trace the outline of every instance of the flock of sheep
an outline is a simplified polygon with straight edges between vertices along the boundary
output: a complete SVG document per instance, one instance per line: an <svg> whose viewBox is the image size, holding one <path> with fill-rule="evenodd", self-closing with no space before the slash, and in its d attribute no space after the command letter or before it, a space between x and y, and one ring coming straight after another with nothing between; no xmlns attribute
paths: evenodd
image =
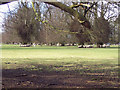
<svg viewBox="0 0 120 90"><path fill-rule="evenodd" d="M94 45L79 45L75 44L77 45L66 44L65 46L78 46L78 48L94 48L96 46ZM30 46L36 47L34 46L39 45L34 43L32 44L28 44L22 45L21 43L20 47L32 47ZM110 44L102 44L104 45L99 45L100 48L105 48L110 47ZM59 44L58 44L55 46L63 46ZM46 45L45 44L45 46L46 46Z"/></svg>

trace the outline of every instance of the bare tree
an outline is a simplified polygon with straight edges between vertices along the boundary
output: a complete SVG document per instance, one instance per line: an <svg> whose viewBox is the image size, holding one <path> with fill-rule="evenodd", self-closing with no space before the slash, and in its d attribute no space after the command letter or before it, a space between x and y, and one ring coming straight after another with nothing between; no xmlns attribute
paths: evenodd
<svg viewBox="0 0 120 90"><path fill-rule="evenodd" d="M18 35L21 39L23 42L24 43L30 43L36 40L37 38L37 40L39 39L39 35L42 28L40 24L40 22L35 19L35 13L34 13L32 8L29 8L27 3L21 3L23 4L19 4L19 8L15 14L8 16L7 20L5 22L4 27L6 28L5 31L12 31L12 33L14 29L16 31Z"/></svg>

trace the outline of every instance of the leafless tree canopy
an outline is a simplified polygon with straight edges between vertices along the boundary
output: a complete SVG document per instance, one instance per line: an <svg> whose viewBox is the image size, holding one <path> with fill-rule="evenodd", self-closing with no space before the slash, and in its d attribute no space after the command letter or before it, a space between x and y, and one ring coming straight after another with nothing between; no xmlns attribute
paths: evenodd
<svg viewBox="0 0 120 90"><path fill-rule="evenodd" d="M117 38L118 31L117 26L119 26L119 18L116 10L118 9L119 5L118 3L112 2L41 2L37 3L35 2L33 3L34 7L29 3L22 3L22 1L20 5L19 3L19 9L13 14L8 16L4 23L4 27L5 31L4 33L11 32L15 32L11 34L16 36L13 37L18 37L21 41L25 43L32 42L53 43L61 42L62 43L66 43L70 42L74 43L74 42L82 44L89 43L96 43L101 44L111 42L118 43Z"/></svg>

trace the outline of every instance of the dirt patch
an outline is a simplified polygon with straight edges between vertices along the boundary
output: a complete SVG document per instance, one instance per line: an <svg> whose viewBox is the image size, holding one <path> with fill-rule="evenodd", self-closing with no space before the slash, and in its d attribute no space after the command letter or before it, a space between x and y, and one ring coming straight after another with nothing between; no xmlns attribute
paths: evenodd
<svg viewBox="0 0 120 90"><path fill-rule="evenodd" d="M2 81L2 87L5 88L118 88L120 84L120 79L116 77L118 76L111 77L107 75L99 74L101 73L89 74L82 74L69 71L48 71L50 72L45 71L39 72L41 71L27 71L21 68L18 69L3 69L2 72L3 76Z"/></svg>

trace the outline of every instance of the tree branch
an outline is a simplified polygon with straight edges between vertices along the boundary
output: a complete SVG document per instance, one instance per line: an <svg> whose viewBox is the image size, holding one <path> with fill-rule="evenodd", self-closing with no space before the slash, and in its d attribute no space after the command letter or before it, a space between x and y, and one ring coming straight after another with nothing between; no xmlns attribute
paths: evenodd
<svg viewBox="0 0 120 90"><path fill-rule="evenodd" d="M52 5L59 8L64 11L70 14L76 18L74 19L77 19L81 24L87 28L89 28L90 30L91 26L89 22L86 18L87 17L85 17L80 13L70 7L65 5L66 4L62 4L61 2L43 2L51 5Z"/></svg>
<svg viewBox="0 0 120 90"><path fill-rule="evenodd" d="M85 10L84 16L86 16L87 12L95 5L98 3L97 2L93 3L87 10Z"/></svg>
<svg viewBox="0 0 120 90"><path fill-rule="evenodd" d="M46 3L54 6L59 8L64 11L69 13L70 14L76 18L74 19L77 19L81 24L87 28L91 29L89 28L91 28L90 22L83 16L85 15L83 15L70 7L66 6L67 5L60 3L62 2L44 2ZM0 2L0 4L5 4L11 2L11 1L7 2ZM17 0L12 0L15 1Z"/></svg>

